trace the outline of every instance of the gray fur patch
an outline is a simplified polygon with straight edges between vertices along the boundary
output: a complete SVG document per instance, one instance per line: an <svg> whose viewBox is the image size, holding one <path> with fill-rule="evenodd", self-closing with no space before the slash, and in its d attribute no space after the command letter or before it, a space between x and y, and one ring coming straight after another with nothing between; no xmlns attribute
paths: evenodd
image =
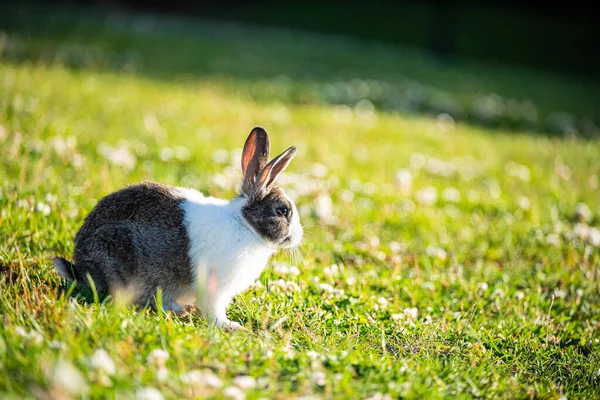
<svg viewBox="0 0 600 400"><path fill-rule="evenodd" d="M171 187L153 182L142 182L125 188L104 197L88 215L76 236L73 267L75 278L79 283L88 286L87 273L91 276L98 291L104 292L123 287L134 287L136 291L134 301L142 305L153 304L152 297L156 294L158 287L162 289L165 302L174 300L193 284L193 276L191 264L188 254L189 240L183 221L184 213L180 205L182 200Z"/></svg>

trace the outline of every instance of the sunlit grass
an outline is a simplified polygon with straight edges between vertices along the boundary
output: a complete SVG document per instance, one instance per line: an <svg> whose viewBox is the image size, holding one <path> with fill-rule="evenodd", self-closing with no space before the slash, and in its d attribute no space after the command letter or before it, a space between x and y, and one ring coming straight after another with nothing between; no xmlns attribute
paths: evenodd
<svg viewBox="0 0 600 400"><path fill-rule="evenodd" d="M0 398L80 396L95 398L159 398L156 390L167 398L218 396L284 398L307 396L330 398L420 398L491 397L592 398L600 395L600 286L598 282L600 261L599 199L600 147L596 140L554 138L517 131L488 130L447 120L381 112L375 109L292 101L288 98L259 98L217 78L167 80L123 70L99 70L93 66L78 68L11 60L0 62L0 312ZM274 154L294 144L300 151L280 183L296 200L307 235L299 252L279 254L251 289L237 297L228 314L252 331L228 334L212 329L198 314L183 318L109 305L78 303L67 296L49 261L54 254L70 257L76 231L98 199L124 185L144 179L192 187L215 196L232 197L239 181L239 151L251 127L261 125L270 132Z"/></svg>

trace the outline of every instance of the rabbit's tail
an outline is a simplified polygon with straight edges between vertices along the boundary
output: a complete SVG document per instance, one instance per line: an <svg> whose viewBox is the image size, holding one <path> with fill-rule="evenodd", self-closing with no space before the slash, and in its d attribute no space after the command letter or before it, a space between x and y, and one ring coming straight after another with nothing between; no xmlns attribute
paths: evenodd
<svg viewBox="0 0 600 400"><path fill-rule="evenodd" d="M52 261L59 275L63 278L70 282L76 281L75 273L73 264L65 259L60 257L53 257Z"/></svg>

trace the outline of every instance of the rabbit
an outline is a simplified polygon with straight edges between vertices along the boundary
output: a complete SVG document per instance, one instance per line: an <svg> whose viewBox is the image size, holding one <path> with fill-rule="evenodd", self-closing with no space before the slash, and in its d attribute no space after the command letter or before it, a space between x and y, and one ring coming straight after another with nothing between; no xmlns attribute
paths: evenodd
<svg viewBox="0 0 600 400"><path fill-rule="evenodd" d="M194 189L171 186L150 181L145 181L128 186L102 198L85 219L75 238L75 245L72 263L61 257L54 257L52 261L59 275L68 281L91 287L92 282L98 292L111 292L120 288L135 288L133 301L136 305L158 309L155 298L159 287L162 292L162 310L184 313L186 304L181 305L181 299L199 299L201 304L196 304L219 328L235 330L244 329L240 323L227 319L226 310L233 297L253 284L265 268L270 257L279 249L299 246L303 236L303 230L295 204L275 182L297 153L297 148L292 146L267 163L270 151L270 141L267 133L261 126L252 129L245 143L241 158L242 180L238 194L230 200L207 197Z"/></svg>

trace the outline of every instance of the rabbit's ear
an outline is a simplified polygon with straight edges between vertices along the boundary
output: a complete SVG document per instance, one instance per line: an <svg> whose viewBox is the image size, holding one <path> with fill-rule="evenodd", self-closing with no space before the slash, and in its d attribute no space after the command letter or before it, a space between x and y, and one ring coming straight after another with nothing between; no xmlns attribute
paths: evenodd
<svg viewBox="0 0 600 400"><path fill-rule="evenodd" d="M268 163L260 172L257 178L256 183L257 187L263 190L269 191L273 186L279 176L287 167L297 153L297 147L292 146Z"/></svg>
<svg viewBox="0 0 600 400"><path fill-rule="evenodd" d="M257 176L267 163L270 151L270 142L267 132L261 127L255 127L248 136L243 149L241 160L241 164L243 175L243 179L241 191L244 193L249 194L254 188Z"/></svg>

